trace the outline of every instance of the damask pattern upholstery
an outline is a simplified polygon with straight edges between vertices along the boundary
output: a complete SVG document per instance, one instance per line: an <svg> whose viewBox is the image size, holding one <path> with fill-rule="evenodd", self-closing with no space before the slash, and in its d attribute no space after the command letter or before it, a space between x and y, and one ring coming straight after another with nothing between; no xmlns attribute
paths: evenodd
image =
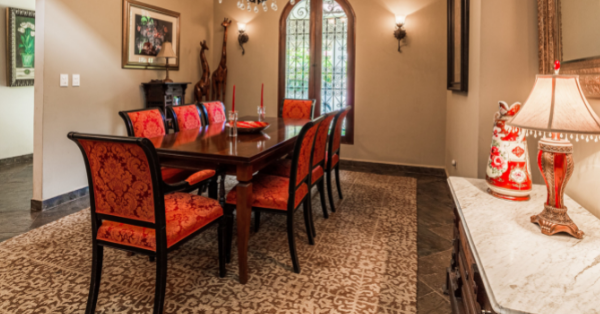
<svg viewBox="0 0 600 314"><path fill-rule="evenodd" d="M182 106L173 106L172 108L175 113L177 117L177 121L180 131L183 130L198 128L202 127L201 118L199 114L198 107L195 105L186 105Z"/></svg>
<svg viewBox="0 0 600 314"><path fill-rule="evenodd" d="M327 142L330 126L332 121L335 117L335 114L331 114L322 121L317 133L314 146L315 144L313 155L313 166L315 166L325 159Z"/></svg>
<svg viewBox="0 0 600 314"><path fill-rule="evenodd" d="M149 110L130 112L127 113L132 123L135 137L141 137L150 138L165 135L166 131L162 115L158 109L149 109Z"/></svg>
<svg viewBox="0 0 600 314"><path fill-rule="evenodd" d="M341 136L342 126L345 119L349 111L350 110L344 110L340 115L336 122L336 124L333 130L334 141L333 142L333 147L332 151L335 152L339 151L341 140Z"/></svg>
<svg viewBox="0 0 600 314"><path fill-rule="evenodd" d="M262 174L278 176L289 178L291 171L292 160L288 159L284 159L279 161L272 164L266 168L260 171ZM323 176L324 172L323 168L321 166L313 167L312 174L312 185Z"/></svg>
<svg viewBox="0 0 600 314"><path fill-rule="evenodd" d="M297 169L296 176L296 186L300 184L305 178L308 174L311 168L310 162L315 138L317 130L321 122L318 122L313 125L306 133L302 141L300 149Z"/></svg>
<svg viewBox="0 0 600 314"><path fill-rule="evenodd" d="M287 210L289 195L290 179L283 177L259 174L254 177L252 181L252 206L255 207L279 210ZM308 187L304 182L295 192L294 208L296 208L308 193ZM228 194L225 203L235 205L237 202L237 187L234 187Z"/></svg>
<svg viewBox="0 0 600 314"><path fill-rule="evenodd" d="M312 111L314 103L312 100L284 99L282 118L302 119L312 119Z"/></svg>
<svg viewBox="0 0 600 314"><path fill-rule="evenodd" d="M207 114L207 119L208 124L218 123L222 123L226 121L226 118L222 103L218 101L215 102L203 103L204 108L205 107Z"/></svg>
<svg viewBox="0 0 600 314"><path fill-rule="evenodd" d="M167 247L171 247L180 241L223 215L223 209L216 200L196 195L184 193L173 193L165 196L165 204ZM98 231L97 239L101 240L154 251L156 250L156 239L155 230L147 228L110 221L104 220Z"/></svg>
<svg viewBox="0 0 600 314"><path fill-rule="evenodd" d="M148 161L142 148L134 144L95 141L89 140L78 140L83 148L89 162L90 172L93 182L93 188L95 207L97 213L150 222L155 222L154 204L152 180Z"/></svg>

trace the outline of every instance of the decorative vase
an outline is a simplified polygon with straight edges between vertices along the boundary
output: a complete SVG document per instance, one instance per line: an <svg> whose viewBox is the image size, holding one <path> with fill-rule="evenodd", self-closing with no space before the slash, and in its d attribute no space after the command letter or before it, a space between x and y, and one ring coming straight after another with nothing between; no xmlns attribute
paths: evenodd
<svg viewBox="0 0 600 314"><path fill-rule="evenodd" d="M499 110L495 115L493 133L490 156L488 160L486 172L486 181L489 193L499 198L515 201L524 201L528 200L532 188L531 173L527 145L524 132L519 128L507 126L506 122L514 117L521 108L521 104L518 102L509 107L506 102L501 101L499 104Z"/></svg>
<svg viewBox="0 0 600 314"><path fill-rule="evenodd" d="M33 67L34 55L35 54L21 54L22 64L23 68L31 68Z"/></svg>

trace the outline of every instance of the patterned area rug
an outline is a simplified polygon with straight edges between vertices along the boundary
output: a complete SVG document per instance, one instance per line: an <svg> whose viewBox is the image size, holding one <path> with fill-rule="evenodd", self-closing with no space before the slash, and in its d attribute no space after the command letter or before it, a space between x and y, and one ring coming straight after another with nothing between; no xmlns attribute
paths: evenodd
<svg viewBox="0 0 600 314"><path fill-rule="evenodd" d="M319 197L315 196L313 208L317 233L316 246L308 245L301 210L297 212L296 240L302 274L293 274L289 255L284 216L263 214L260 232L251 234L249 252L250 280L245 286L238 282L236 248L232 249L232 263L228 265L228 277L218 278L216 226L207 231L169 255L166 313L416 313L417 252L416 179L350 172L342 172L343 200L337 200L338 212L323 220ZM9 240L0 244L0 308L2 313L83 313L87 299L91 264L90 214L87 209ZM139 254L128 258L125 252L106 249L97 313L151 313L154 295L155 264ZM227 184L230 189L235 181L228 178Z"/></svg>

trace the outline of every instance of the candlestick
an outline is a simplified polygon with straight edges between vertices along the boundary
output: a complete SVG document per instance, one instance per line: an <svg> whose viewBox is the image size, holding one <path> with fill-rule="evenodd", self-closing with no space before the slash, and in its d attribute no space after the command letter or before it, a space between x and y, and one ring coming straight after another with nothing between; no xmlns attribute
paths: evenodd
<svg viewBox="0 0 600 314"><path fill-rule="evenodd" d="M232 111L235 112L235 93L236 87L234 84L233 88L233 92L232 107Z"/></svg>

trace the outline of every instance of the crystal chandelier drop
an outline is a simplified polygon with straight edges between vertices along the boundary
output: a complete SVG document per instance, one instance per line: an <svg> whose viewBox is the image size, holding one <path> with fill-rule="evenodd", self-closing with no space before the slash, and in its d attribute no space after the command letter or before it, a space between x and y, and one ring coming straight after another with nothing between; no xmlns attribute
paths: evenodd
<svg viewBox="0 0 600 314"><path fill-rule="evenodd" d="M258 14L259 10L259 6L262 6L262 8L266 13L268 10L268 2L272 2L270 6L272 10L277 11L278 9L277 0L238 0L237 7L242 10L246 10L249 12L253 11ZM293 6L298 0L290 0L290 2ZM222 3L223 0L219 0L219 3Z"/></svg>

